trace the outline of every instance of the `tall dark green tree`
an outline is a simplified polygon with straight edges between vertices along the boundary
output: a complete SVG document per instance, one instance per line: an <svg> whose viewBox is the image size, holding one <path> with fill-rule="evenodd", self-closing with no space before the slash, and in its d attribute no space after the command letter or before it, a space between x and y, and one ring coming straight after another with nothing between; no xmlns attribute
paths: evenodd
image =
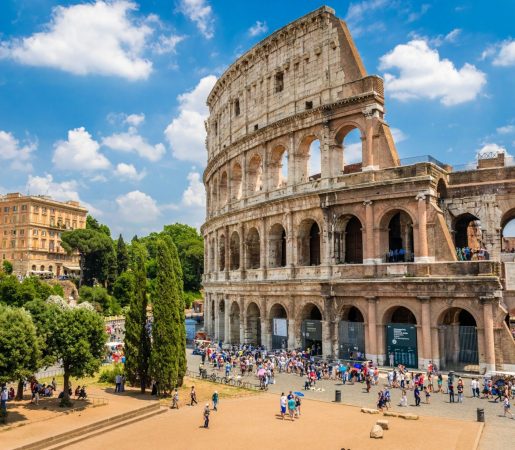
<svg viewBox="0 0 515 450"><path fill-rule="evenodd" d="M116 252L117 258L117 271L118 275L122 274L123 272L127 271L129 262L129 256L128 252L127 247L123 239L123 237L120 233L117 243L117 248Z"/></svg>
<svg viewBox="0 0 515 450"><path fill-rule="evenodd" d="M125 328L125 358L126 356L125 369L129 381L132 385L139 383L141 388L141 392L144 393L146 388L149 384L149 369L151 349L150 335L147 326L147 291L146 287L147 279L145 269L145 264L147 257L146 251L144 246L134 240L131 247L132 259L130 278L128 273L121 275L118 280L123 277L128 278L123 283L128 300L129 310L126 317Z"/></svg>
<svg viewBox="0 0 515 450"><path fill-rule="evenodd" d="M153 293L153 315L152 338L153 342L151 356L151 372L158 384L160 394L165 394L169 392L176 386L178 381L180 344L181 336L179 311L180 303L180 297L173 265L170 247L163 239L157 241L157 252L156 256L157 268L157 273L155 289Z"/></svg>

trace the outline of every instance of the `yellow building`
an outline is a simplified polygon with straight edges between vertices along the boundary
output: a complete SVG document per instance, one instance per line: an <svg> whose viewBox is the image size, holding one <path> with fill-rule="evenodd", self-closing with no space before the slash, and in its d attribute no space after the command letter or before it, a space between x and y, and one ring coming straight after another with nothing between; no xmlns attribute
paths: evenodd
<svg viewBox="0 0 515 450"><path fill-rule="evenodd" d="M86 222L87 210L75 201L59 202L47 196L24 196L19 193L9 193L4 196L0 196L0 248L2 260L9 260L13 265L14 273L18 275L39 275L48 277L73 274L79 272L79 258L78 254L68 255L61 246L61 232L68 230L85 228Z"/></svg>

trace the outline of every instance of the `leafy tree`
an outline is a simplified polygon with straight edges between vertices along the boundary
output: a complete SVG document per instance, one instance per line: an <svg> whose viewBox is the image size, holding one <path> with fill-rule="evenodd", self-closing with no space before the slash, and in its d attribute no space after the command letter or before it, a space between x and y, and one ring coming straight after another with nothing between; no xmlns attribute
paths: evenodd
<svg viewBox="0 0 515 450"><path fill-rule="evenodd" d="M160 390L165 394L178 384L179 358L181 334L179 323L180 319L178 311L180 306L180 296L175 274L169 245L163 240L157 240L157 269L156 287L153 299L153 320L152 335L153 343L151 355L151 370Z"/></svg>
<svg viewBox="0 0 515 450"><path fill-rule="evenodd" d="M78 229L62 233L61 242L62 247L70 254L74 251L78 251L80 256L80 269L81 267L80 285L84 282L89 285L93 285L93 280L100 275L100 278L106 279L107 267L109 262L106 256L113 249L112 239L102 231L86 228L88 229Z"/></svg>
<svg viewBox="0 0 515 450"><path fill-rule="evenodd" d="M37 370L40 354L36 330L29 313L23 309L0 305L0 384L15 380L20 380L32 374Z"/></svg>
<svg viewBox="0 0 515 450"><path fill-rule="evenodd" d="M123 272L127 271L129 262L129 256L126 244L125 243L121 234L120 233L117 243L117 249L116 253L117 257L117 269L118 275L122 274Z"/></svg>
<svg viewBox="0 0 515 450"><path fill-rule="evenodd" d="M113 290L112 292L118 303L122 307L126 307L124 306L130 305L132 298L134 294L135 285L134 274L133 272L124 272L118 276L113 286Z"/></svg>
<svg viewBox="0 0 515 450"><path fill-rule="evenodd" d="M6 305L17 306L21 306L19 296L20 284L18 280L15 276L10 275L8 276L2 276L0 279L0 301Z"/></svg>
<svg viewBox="0 0 515 450"><path fill-rule="evenodd" d="M108 226L104 224L100 224L97 220L90 215L88 215L86 221L86 229L89 229L101 232L102 233L109 237L111 237L111 232Z"/></svg>
<svg viewBox="0 0 515 450"><path fill-rule="evenodd" d="M121 313L121 308L116 299L109 295L106 289L100 286L96 286L92 287L88 286L82 286L79 290L79 303L87 302L93 305L97 311L102 313L105 315L115 315Z"/></svg>
<svg viewBox="0 0 515 450"><path fill-rule="evenodd" d="M147 282L145 270L145 262L147 258L145 247L138 242L133 241L132 246L133 257L132 262L132 272L128 272L120 276L119 279L125 275L128 275L127 281L129 287L126 291L129 302L129 310L126 316L125 329L125 358L126 356L125 368L129 382L134 385L139 381L142 393L144 393L148 383L149 368L151 349L151 345L149 333L147 327L147 295L146 286Z"/></svg>
<svg viewBox="0 0 515 450"><path fill-rule="evenodd" d="M2 266L3 270L6 274L11 275L13 272L13 266L11 262L7 260L4 260Z"/></svg>
<svg viewBox="0 0 515 450"><path fill-rule="evenodd" d="M61 406L71 405L68 391L70 376L80 378L86 376L91 376L99 369L105 350L106 335L104 329L104 320L96 313L83 308L63 309L54 306L52 309L54 322L53 329L48 338L48 344L56 358L61 362L64 372L64 395L61 401Z"/></svg>

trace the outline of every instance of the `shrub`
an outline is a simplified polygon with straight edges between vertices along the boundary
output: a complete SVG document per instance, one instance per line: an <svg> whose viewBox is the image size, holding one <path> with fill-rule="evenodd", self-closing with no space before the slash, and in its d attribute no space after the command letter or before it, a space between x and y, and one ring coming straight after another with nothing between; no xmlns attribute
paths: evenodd
<svg viewBox="0 0 515 450"><path fill-rule="evenodd" d="M99 382L106 383L114 384L115 382L115 377L118 375L123 375L124 373L124 366L122 363L118 363L113 366L113 367L102 370L99 376Z"/></svg>

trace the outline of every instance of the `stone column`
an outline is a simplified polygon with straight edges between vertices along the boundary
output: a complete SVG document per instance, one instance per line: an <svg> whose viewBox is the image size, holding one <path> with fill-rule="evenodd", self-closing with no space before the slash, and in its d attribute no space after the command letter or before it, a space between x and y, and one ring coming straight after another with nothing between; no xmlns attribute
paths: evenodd
<svg viewBox="0 0 515 450"><path fill-rule="evenodd" d="M241 198L244 200L244 204L246 204L246 198L248 197L248 193L247 184L248 183L247 176L247 154L244 152L242 156L242 194Z"/></svg>
<svg viewBox="0 0 515 450"><path fill-rule="evenodd" d="M439 331L438 326L434 326L436 327L431 327L431 337L432 355L431 353L433 363L437 366L440 371L441 367L440 355L439 346Z"/></svg>
<svg viewBox="0 0 515 450"><path fill-rule="evenodd" d="M371 170L375 170L373 148L373 130L375 122L374 119L374 112L372 108L368 107L363 110L363 114L365 118L365 127L364 136L361 136L362 146L362 170L365 171Z"/></svg>
<svg viewBox="0 0 515 450"><path fill-rule="evenodd" d="M224 241L225 249L225 279L229 281L230 275L229 273L230 269L230 246L229 227L225 226L224 232L225 238L225 243Z"/></svg>
<svg viewBox="0 0 515 450"><path fill-rule="evenodd" d="M268 235L267 237L268 231L268 222L265 216L260 223L260 267L264 278L266 274L267 263L268 257L267 259Z"/></svg>
<svg viewBox="0 0 515 450"><path fill-rule="evenodd" d="M240 265L239 267L241 272L243 273L245 269L245 243L244 228L243 224L240 224L239 229L239 235L240 239L239 246L240 246L239 251L239 256L240 260L239 261ZM243 279L243 275L242 276Z"/></svg>
<svg viewBox="0 0 515 450"><path fill-rule="evenodd" d="M480 297L480 300L483 306L484 324L485 359L485 360L482 364L480 360L480 368L486 368L486 371L491 371L495 370L495 354L494 331L494 327L493 310L492 310L494 299L493 297Z"/></svg>
<svg viewBox="0 0 515 450"><path fill-rule="evenodd" d="M245 308L245 304L241 298L239 303L240 307L240 342L241 344L246 343L246 337L247 317Z"/></svg>
<svg viewBox="0 0 515 450"><path fill-rule="evenodd" d="M334 258L331 258L331 250L332 236L330 212L329 208L322 208L323 216L323 227L321 235L321 247L320 245L321 253L321 265L329 265L334 264Z"/></svg>
<svg viewBox="0 0 515 450"><path fill-rule="evenodd" d="M331 321L331 334L332 338L331 343L331 353L334 358L338 358L339 352L339 332L338 325L339 323L337 319L335 319Z"/></svg>
<svg viewBox="0 0 515 450"><path fill-rule="evenodd" d="M422 343L423 355L419 356L418 360L419 362L419 367L423 368L427 368L428 364L431 359L431 347L432 349L431 340L431 335L430 312L430 296L418 296L417 299L421 302L422 312L421 318L422 336Z"/></svg>
<svg viewBox="0 0 515 450"><path fill-rule="evenodd" d="M215 322L214 324L215 328L213 334L215 342L216 341L218 341L220 336L219 335L219 328L220 316L218 300L216 294L213 299L214 303Z"/></svg>
<svg viewBox="0 0 515 450"><path fill-rule="evenodd" d="M213 261L213 272L215 272L215 280L219 279L218 278L219 263L218 258L219 260L219 253L218 255L219 249L219 239L218 232L214 232L214 240L215 242L213 252L214 256Z"/></svg>
<svg viewBox="0 0 515 450"><path fill-rule="evenodd" d="M294 268L295 262L295 250L294 252L295 241L293 223L293 214L290 210L286 214L286 225L287 223L286 232L287 233L286 252L287 266L291 268L291 275L293 275Z"/></svg>
<svg viewBox="0 0 515 450"><path fill-rule="evenodd" d="M418 253L415 257L415 262L419 262L423 263L428 262L432 262L433 258L429 257L427 235L427 217L426 194L421 193L416 196L416 198L418 201Z"/></svg>
<svg viewBox="0 0 515 450"><path fill-rule="evenodd" d="M210 313L211 311L209 298L209 294L205 292L204 297L204 327L208 335L211 335L210 325L211 323Z"/></svg>
<svg viewBox="0 0 515 450"><path fill-rule="evenodd" d="M231 303L229 298L227 298L223 301L225 302L224 315L224 334L225 332L224 341L226 343L231 343L231 330L230 309L230 303Z"/></svg>
<svg viewBox="0 0 515 450"><path fill-rule="evenodd" d="M270 321L268 315L266 301L262 301L264 306L262 309L263 314L260 318L261 324L261 344L264 345L267 350L271 350L271 334L269 329L270 327Z"/></svg>
<svg viewBox="0 0 515 450"><path fill-rule="evenodd" d="M329 357L332 353L332 347L331 322L326 320L324 320L320 323L322 323L322 352L324 357Z"/></svg>
<svg viewBox="0 0 515 450"><path fill-rule="evenodd" d="M382 261L377 259L375 256L374 241L374 224L373 205L373 201L368 200L363 202L365 209L365 240L364 238L365 247L363 263L368 264L380 263Z"/></svg>
<svg viewBox="0 0 515 450"><path fill-rule="evenodd" d="M366 351L366 355L367 359L371 360L375 363L378 363L377 333L377 326L376 311L377 297L367 297L368 305L368 339L365 345Z"/></svg>
<svg viewBox="0 0 515 450"><path fill-rule="evenodd" d="M321 179L332 177L333 175L333 170L331 162L330 134L329 125L329 121L325 121L323 125L322 132L322 137L320 143L321 169Z"/></svg>

